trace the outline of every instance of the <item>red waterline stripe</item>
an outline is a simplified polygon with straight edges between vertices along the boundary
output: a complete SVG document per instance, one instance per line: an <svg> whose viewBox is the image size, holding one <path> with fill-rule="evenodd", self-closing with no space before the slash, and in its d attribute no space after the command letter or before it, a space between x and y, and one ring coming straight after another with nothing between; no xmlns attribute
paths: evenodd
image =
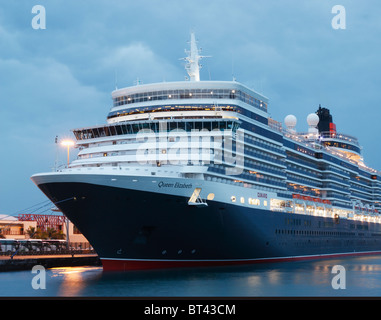
<svg viewBox="0 0 381 320"><path fill-rule="evenodd" d="M335 258L347 256L353 256L374 255L381 254L381 251L368 251L366 252L355 252L347 253L327 254L303 256L255 259L239 260L185 260L140 260L118 259L101 258L104 271L118 271L141 270L148 270L172 268L199 267L226 266L265 263L271 263L293 261L297 261L310 260L322 258Z"/></svg>

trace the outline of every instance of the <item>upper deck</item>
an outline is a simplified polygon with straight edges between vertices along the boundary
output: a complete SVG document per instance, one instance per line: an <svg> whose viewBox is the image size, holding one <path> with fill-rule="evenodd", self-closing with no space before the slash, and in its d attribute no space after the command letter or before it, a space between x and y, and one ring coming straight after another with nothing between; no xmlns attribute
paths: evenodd
<svg viewBox="0 0 381 320"><path fill-rule="evenodd" d="M254 110L264 117L267 113L268 98L258 93L235 81L201 81L193 82L184 81L180 82L168 82L144 85L139 85L116 90L112 92L113 105L108 116L108 119L125 115L130 114L135 111L140 112L152 112L157 107L161 107L164 105L177 105L181 106L190 105L208 105L231 104L235 102L243 102L250 106L247 108ZM147 109L140 109L144 107Z"/></svg>

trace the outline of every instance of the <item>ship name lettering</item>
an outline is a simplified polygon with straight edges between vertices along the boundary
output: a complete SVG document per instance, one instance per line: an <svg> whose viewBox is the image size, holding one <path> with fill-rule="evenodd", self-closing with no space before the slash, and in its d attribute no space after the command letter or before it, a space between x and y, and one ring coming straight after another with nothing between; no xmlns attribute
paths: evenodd
<svg viewBox="0 0 381 320"><path fill-rule="evenodd" d="M192 184L190 182L189 184L185 183L180 183L176 182L174 187L177 188L192 188Z"/></svg>
<svg viewBox="0 0 381 320"><path fill-rule="evenodd" d="M258 198L267 198L267 194L265 193L259 193L257 194Z"/></svg>
<svg viewBox="0 0 381 320"><path fill-rule="evenodd" d="M162 181L161 180L158 184L159 189L160 188L165 187L172 187L175 185L172 183L166 183Z"/></svg>
<svg viewBox="0 0 381 320"><path fill-rule="evenodd" d="M161 188L192 188L192 183L178 183L180 182L173 183L167 183L165 182L161 181L158 183L158 187Z"/></svg>

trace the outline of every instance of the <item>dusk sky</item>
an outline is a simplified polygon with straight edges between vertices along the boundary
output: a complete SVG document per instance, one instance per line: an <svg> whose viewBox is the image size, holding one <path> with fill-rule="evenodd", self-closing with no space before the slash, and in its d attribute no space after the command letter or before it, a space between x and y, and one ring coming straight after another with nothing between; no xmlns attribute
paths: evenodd
<svg viewBox="0 0 381 320"><path fill-rule="evenodd" d="M106 117L111 105L111 91L115 89L116 79L118 88L134 85L137 79L145 83L168 81L182 81L187 74L180 58L184 57L191 31L195 32L202 54L213 57L202 60L201 80L236 80L269 98L269 112L272 118L282 122L286 115L293 114L298 118L297 131L307 131L306 117L321 105L330 109L338 131L358 137L366 165L381 170L380 138L381 134L381 3L376 0L311 0L305 1L245 0L183 0L179 1L129 0L100 0L84 1L62 0L1 0L0 9L0 117L1 121L0 214L16 214L21 210L47 199L30 179L32 174L52 170L57 157L60 165L66 162L65 148L55 144L55 135L61 139L72 136L71 129L106 123ZM46 11L46 29L33 29L32 19L37 15L31 12L34 5L42 5ZM346 14L345 29L334 29L331 22L335 15L331 9L336 5L343 5Z"/></svg>

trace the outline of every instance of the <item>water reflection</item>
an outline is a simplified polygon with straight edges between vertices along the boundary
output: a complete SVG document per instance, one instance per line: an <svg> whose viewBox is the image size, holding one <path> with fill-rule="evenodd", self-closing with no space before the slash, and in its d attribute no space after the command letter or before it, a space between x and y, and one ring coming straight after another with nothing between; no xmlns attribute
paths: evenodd
<svg viewBox="0 0 381 320"><path fill-rule="evenodd" d="M47 290L38 292L39 295L66 297L176 297L257 297L268 296L287 297L310 296L314 297L327 296L381 296L381 256L368 257L320 260L316 261L292 262L233 267L208 268L173 270L118 272L103 272L102 268L92 267L55 268L47 270ZM336 265L342 265L346 271L346 290L333 290L331 283L333 277L332 268ZM27 279L30 286L30 271L18 279ZM15 273L8 273L8 277L16 276L12 281L18 281ZM2 282L0 274L0 285Z"/></svg>
<svg viewBox="0 0 381 320"><path fill-rule="evenodd" d="M74 296L81 296L83 292L91 281L96 281L101 278L102 274L102 268L96 267L57 267L49 270L51 280L52 279L56 279L60 285L57 288L57 296L71 297Z"/></svg>

